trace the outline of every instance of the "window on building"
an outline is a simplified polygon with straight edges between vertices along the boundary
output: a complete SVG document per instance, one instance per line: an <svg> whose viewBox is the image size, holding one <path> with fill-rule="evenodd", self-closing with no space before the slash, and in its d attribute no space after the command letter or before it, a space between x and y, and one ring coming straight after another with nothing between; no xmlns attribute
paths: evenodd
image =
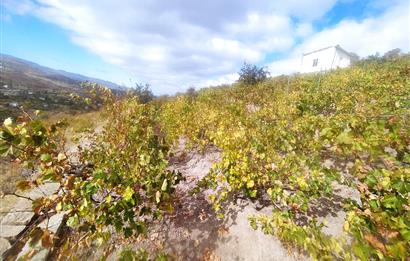
<svg viewBox="0 0 410 261"><path fill-rule="evenodd" d="M311 66L316 67L318 63L318 59L314 59L313 61L313 65Z"/></svg>

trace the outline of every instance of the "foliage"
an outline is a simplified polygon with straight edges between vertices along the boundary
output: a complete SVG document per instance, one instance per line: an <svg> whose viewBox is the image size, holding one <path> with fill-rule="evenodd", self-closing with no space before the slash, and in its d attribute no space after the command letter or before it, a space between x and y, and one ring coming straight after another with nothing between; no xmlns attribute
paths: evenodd
<svg viewBox="0 0 410 261"><path fill-rule="evenodd" d="M161 217L164 212L172 210L170 203L175 184L179 181L179 175L166 169L167 165L166 157L168 148L157 131L156 112L153 106L139 103L136 97L115 98L108 89L93 86L95 92L106 105L107 124L102 134L94 134L88 137L91 146L80 151L79 162L75 162L64 150L64 141L59 129L63 125L59 122L50 126L45 126L42 122L27 114L14 122L9 118L5 120L0 133L1 140L0 145L2 156L8 156L26 168L32 169L38 173L33 178L19 183L18 188L22 190L30 189L46 182L56 182L61 184L57 194L37 199L33 203L34 212L39 215L50 216L57 212L65 213L68 226L76 232L84 235L79 241L66 241L71 244L61 255L72 255L77 247L88 246L93 242L98 245L108 240L114 229L125 237L130 237L145 233L149 222ZM43 247L49 248L53 245L48 244ZM36 230L43 231L38 226ZM55 235L46 235L51 238Z"/></svg>
<svg viewBox="0 0 410 261"><path fill-rule="evenodd" d="M403 259L409 255L410 208L409 203L410 182L409 177L410 131L410 56L406 55L393 60L363 63L354 67L335 71L321 76L320 80L314 75L304 75L288 78L280 77L267 80L251 89L241 85L226 89L208 89L200 92L198 97L192 102L183 97L179 97L169 104L164 104L161 120L170 143L182 135L195 144L201 146L213 145L222 150L222 159L201 182L200 187L212 188L217 192L211 196L216 211L223 215L222 202L235 195L243 194L250 198L268 196L276 209L271 217L260 217L251 219L254 226L260 225L265 232L276 235L285 241L294 243L311 254L314 259L358 258L363 259ZM348 212L345 227L346 232L353 237L352 248L345 246L346 240L338 240L322 234L319 228L323 225L308 213L317 199L325 197L332 198L335 182L345 186L353 186L361 193L361 203L345 199L345 207ZM325 160L335 161L334 166L325 166Z"/></svg>
<svg viewBox="0 0 410 261"><path fill-rule="evenodd" d="M134 251L130 249L125 249L123 250L122 250L119 256L119 260L122 261L167 261L168 259L166 255L164 254L157 254L154 258L150 258L150 256L148 252L144 249L139 249L138 251Z"/></svg>
<svg viewBox="0 0 410 261"><path fill-rule="evenodd" d="M69 255L76 246L106 242L114 229L128 237L144 233L149 223L172 209L173 189L181 177L167 169L168 149L182 136L188 139L190 146L215 146L222 151L222 158L201 181L196 190L214 188L211 199L218 214L224 215L223 202L240 194L252 199L267 197L274 208L273 214L249 217L251 226L278 237L289 246L294 246L309 253L313 259L405 260L410 254L410 58L408 54L393 58L374 61L363 61L350 68L336 70L324 75L301 75L264 79L250 89L247 84L255 84L253 80L227 88L211 88L198 91L196 96L186 95L143 104L134 95L118 98L102 88L94 91L106 106L107 124L102 133L90 136L91 146L80 151L79 163L74 163L63 150L61 136L58 131L60 123L48 127L28 115L24 115L15 122L7 118L2 128L0 150L5 155L10 155L14 161L40 172L36 178L19 184L20 189L36 186L47 181L60 182L59 194L34 201L35 212L41 214L63 211L68 217L68 224L78 233L85 236L83 240L66 242L72 244L64 254ZM344 208L347 213L344 227L346 234L337 239L322 233L323 224L312 214L312 208L320 198L333 198L335 184L354 187L360 194L360 202L344 199ZM134 260L148 255L143 251L138 253L127 251L122 257ZM249 65L243 71L245 77L249 73L260 70ZM326 165L325 161L333 161L333 165Z"/></svg>
<svg viewBox="0 0 410 261"><path fill-rule="evenodd" d="M191 88L188 88L185 95L186 95L189 100L192 100L196 98L198 94L195 89L194 87L189 87Z"/></svg>
<svg viewBox="0 0 410 261"><path fill-rule="evenodd" d="M262 82L267 79L268 75L269 77L269 72L264 67L260 67L260 68L255 65L247 64L249 63L244 63L244 64L239 73L239 82L241 82L247 85L253 85Z"/></svg>
<svg viewBox="0 0 410 261"><path fill-rule="evenodd" d="M366 57L359 60L354 61L354 64L361 66L366 66L370 65L374 63L382 63L398 59L403 56L409 56L403 53L402 53L401 49L397 48L395 48L381 55L377 52L376 54L370 55Z"/></svg>
<svg viewBox="0 0 410 261"><path fill-rule="evenodd" d="M137 96L139 98L139 102L143 103L147 103L153 100L154 99L154 95L151 90L149 84L140 84L136 83L135 86L135 88L130 90L129 93L129 94Z"/></svg>

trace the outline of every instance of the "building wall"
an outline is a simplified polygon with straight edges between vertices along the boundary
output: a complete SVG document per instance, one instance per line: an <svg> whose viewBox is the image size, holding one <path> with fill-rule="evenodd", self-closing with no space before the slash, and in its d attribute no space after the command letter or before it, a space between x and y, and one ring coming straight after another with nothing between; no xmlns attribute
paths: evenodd
<svg viewBox="0 0 410 261"><path fill-rule="evenodd" d="M350 65L350 57L344 52L339 50L335 47L331 47L323 50L302 56L302 60L301 71L302 73L306 73L324 71L336 68L342 68L346 67ZM317 62L316 64L315 59Z"/></svg>

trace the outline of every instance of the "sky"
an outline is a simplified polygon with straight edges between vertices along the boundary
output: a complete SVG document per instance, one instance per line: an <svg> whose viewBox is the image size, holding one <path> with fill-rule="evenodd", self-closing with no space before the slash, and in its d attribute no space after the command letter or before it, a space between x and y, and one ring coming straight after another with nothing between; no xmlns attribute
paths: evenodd
<svg viewBox="0 0 410 261"><path fill-rule="evenodd" d="M362 57L399 48L404 52L410 52L410 8L408 0L290 0L284 1L262 0L138 0L121 0L0 0L1 10L1 29L0 52L38 63L42 65L102 79L129 86L139 83L149 83L155 94L171 94L184 91L190 87L201 87L234 82L238 77L237 73L245 62L267 67L272 75L289 74L299 71L302 53L337 44L349 52L354 52Z"/></svg>

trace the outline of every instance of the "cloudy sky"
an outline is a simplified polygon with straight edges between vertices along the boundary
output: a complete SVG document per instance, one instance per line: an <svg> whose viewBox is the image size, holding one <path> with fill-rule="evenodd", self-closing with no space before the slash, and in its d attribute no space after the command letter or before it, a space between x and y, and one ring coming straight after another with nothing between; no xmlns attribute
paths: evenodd
<svg viewBox="0 0 410 261"><path fill-rule="evenodd" d="M301 53L337 44L363 57L378 52L382 54L394 48L400 48L406 52L410 51L409 0L291 0L283 1L261 0L121 0L1 0L1 52L36 62L43 65L113 81L120 84L130 85L135 82L149 82L156 94L169 94L186 90L189 86L199 87L236 81L239 70L244 61L262 66L267 66L273 75L299 71Z"/></svg>

